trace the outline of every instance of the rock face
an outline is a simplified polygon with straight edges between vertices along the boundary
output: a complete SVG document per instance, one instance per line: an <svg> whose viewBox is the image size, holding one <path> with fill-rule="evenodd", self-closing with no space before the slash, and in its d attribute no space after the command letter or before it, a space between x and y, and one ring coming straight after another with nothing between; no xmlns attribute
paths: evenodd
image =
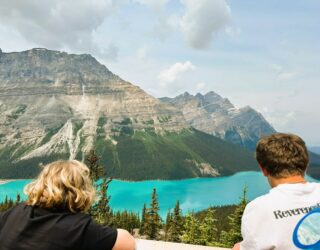
<svg viewBox="0 0 320 250"><path fill-rule="evenodd" d="M30 148L35 149L22 155L21 160L47 153L61 152L65 149L59 145L67 144L72 158L77 154L80 144L80 137L84 139L81 146L87 151L92 147L98 124L111 136L117 133L126 126L143 131L152 127L156 132L171 131L179 131L187 126L181 113L170 105L164 104L147 94L139 88L123 80L109 71L106 67L100 64L91 55L69 55L65 53L43 49L34 49L18 53L0 53L0 110L1 114L0 127L1 133L7 137L5 141L0 147L7 147L22 141ZM48 133L54 135L50 139Z"/></svg>
<svg viewBox="0 0 320 250"><path fill-rule="evenodd" d="M118 178L134 180L149 179L174 179L231 174L238 171L255 169L256 165L251 153L193 129L186 121L181 111L172 105L161 101L147 94L138 87L133 85L114 74L90 55L77 55L43 49L33 49L28 51L9 53L0 52L0 177L5 178L18 178L33 177L39 171L37 165L61 158L83 160L88 152L94 148L101 156L102 164L107 167L109 174ZM230 161L223 161L223 155L230 155Z"/></svg>
<svg viewBox="0 0 320 250"><path fill-rule="evenodd" d="M262 135L267 135L275 132L274 128L266 121L262 115L250 107L248 106L238 109L227 99L222 97L214 92L210 92L204 95L200 94L193 96L187 92L174 98L161 98L160 100L166 103L171 103L182 111L185 118L189 125L206 133L211 134L229 142L241 145L251 150L255 149L255 145Z"/></svg>

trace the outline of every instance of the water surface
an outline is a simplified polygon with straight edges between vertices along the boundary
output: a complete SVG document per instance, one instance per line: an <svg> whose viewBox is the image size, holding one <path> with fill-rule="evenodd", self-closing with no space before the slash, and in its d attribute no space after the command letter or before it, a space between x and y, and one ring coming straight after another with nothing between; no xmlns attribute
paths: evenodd
<svg viewBox="0 0 320 250"><path fill-rule="evenodd" d="M248 192L247 196L249 200L253 199L268 192L269 186L265 177L259 172L248 172L241 172L231 176L225 177L188 179L176 181L167 181L156 180L152 181L130 182L114 180L110 183L109 190L111 197L110 205L115 210L122 210L126 209L141 213L144 202L149 205L151 201L151 196L153 188L157 188L161 216L165 216L168 210L174 207L176 200L179 200L184 213L191 210L198 211L212 206L234 204L238 203L242 194L244 186L248 186ZM6 195L11 198L15 199L17 193L23 193L23 187L31 180L19 180L0 185L0 201L4 200ZM22 199L26 197L23 194Z"/></svg>

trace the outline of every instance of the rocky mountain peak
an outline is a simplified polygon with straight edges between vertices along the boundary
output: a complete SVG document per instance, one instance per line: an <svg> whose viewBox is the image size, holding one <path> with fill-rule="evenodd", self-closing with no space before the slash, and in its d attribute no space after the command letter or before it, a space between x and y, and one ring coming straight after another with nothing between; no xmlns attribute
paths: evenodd
<svg viewBox="0 0 320 250"><path fill-rule="evenodd" d="M2 53L0 59L0 86L2 95L9 95L16 94L17 90L26 92L24 94L33 94L37 93L46 94L79 94L83 92L83 88L86 87L88 92L101 92L103 88L116 83L120 84L125 82L115 75L93 57L87 54L83 54L79 55L56 51L43 48L35 48L30 50L20 52Z"/></svg>
<svg viewBox="0 0 320 250"><path fill-rule="evenodd" d="M171 103L182 111L187 122L192 126L202 131L216 136L227 141L245 146L250 149L254 149L257 141L259 140L262 135L270 134L276 132L273 128L264 118L261 114L249 106L246 106L238 109L226 98L221 97L220 95L212 91L205 94L198 93L194 96L190 95L186 98L181 98L181 95L174 98L166 98L160 99L164 102Z"/></svg>
<svg viewBox="0 0 320 250"><path fill-rule="evenodd" d="M180 111L170 105L162 103L157 99L149 95L138 87L123 80L114 74L90 55L86 54L79 55L39 48L20 52L2 53L0 59L0 151L12 146L17 147L12 152L11 158L17 161L26 160L53 154L69 154L72 159L94 147L96 142L97 138L116 144L117 142L111 138L122 135L130 136L135 133L147 131L154 134L159 134L169 132L178 132L189 127Z"/></svg>

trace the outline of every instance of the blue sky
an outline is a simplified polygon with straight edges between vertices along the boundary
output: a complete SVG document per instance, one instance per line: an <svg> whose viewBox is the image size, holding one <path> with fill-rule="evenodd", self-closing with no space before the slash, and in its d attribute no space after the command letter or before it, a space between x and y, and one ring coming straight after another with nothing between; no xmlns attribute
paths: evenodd
<svg viewBox="0 0 320 250"><path fill-rule="evenodd" d="M262 0L258 1L244 0L98 0L91 1L87 0L44 0L40 2L35 0L13 1L0 0L0 46L4 52L25 50L35 47L43 47L75 53L90 53L111 70L126 80L138 85L150 94L157 97L178 95L186 91L192 93L214 91L227 98L238 107L249 105L261 112L277 131L296 133L302 136L310 146L320 145L320 135L318 125L320 125L320 100L319 96L320 62L319 56L320 52L320 2L316 0Z"/></svg>

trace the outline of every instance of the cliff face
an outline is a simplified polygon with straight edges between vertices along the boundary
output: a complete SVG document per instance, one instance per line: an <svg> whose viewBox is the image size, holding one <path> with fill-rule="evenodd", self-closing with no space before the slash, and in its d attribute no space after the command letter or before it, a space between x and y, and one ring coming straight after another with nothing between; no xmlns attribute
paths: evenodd
<svg viewBox="0 0 320 250"><path fill-rule="evenodd" d="M266 121L262 115L250 107L248 106L243 108L237 109L228 99L224 98L213 92L210 92L204 95L198 94L194 96L187 93L185 93L174 98L161 98L160 100L166 103L171 103L182 111L185 118L189 125L202 131L211 134L229 142L241 145L251 150L255 149L256 142L264 135L267 135L275 132L272 126Z"/></svg>
<svg viewBox="0 0 320 250"><path fill-rule="evenodd" d="M34 49L22 52L6 53L0 52L0 176L12 178L33 177L39 170L36 166L61 158L82 160L91 149L96 149L101 156L102 164L108 169L108 173L114 177L133 180L150 179L173 179L230 174L238 171L255 169L256 165L250 152L232 146L212 136L207 135L191 128L180 110L170 104L164 103L149 95L139 88L121 79L89 55L76 55L44 49ZM231 161L222 161L222 155L230 154Z"/></svg>
<svg viewBox="0 0 320 250"><path fill-rule="evenodd" d="M148 95L138 87L126 82L111 72L104 66L99 63L90 55L69 55L65 53L43 49L34 49L18 53L0 53L0 110L1 114L0 127L2 142L1 148L20 143L20 147L26 147L33 149L21 155L20 159L24 159L45 154L65 151L64 145L68 146L72 159L80 149L86 151L93 147L93 142L98 128L110 137L118 134L120 130L126 127L141 131L152 128L155 132L174 131L179 131L187 127L182 114L171 106L167 105ZM79 149L81 139L83 143ZM16 152L20 152L18 147Z"/></svg>

